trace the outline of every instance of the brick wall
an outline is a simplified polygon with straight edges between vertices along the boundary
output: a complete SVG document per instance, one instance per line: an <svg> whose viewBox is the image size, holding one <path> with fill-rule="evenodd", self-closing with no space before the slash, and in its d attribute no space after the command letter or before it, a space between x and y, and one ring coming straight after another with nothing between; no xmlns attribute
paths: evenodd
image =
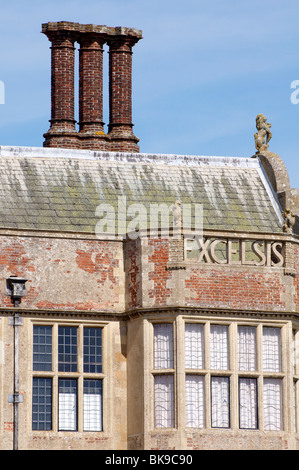
<svg viewBox="0 0 299 470"><path fill-rule="evenodd" d="M281 299L281 295L285 290L285 286L281 281L281 277L279 273L259 272L253 272L243 269L233 269L227 268L217 269L207 268L209 269L191 268L189 277L186 281L186 304L194 306L199 305L206 307L217 307L238 308L274 310L285 310L285 304Z"/></svg>
<svg viewBox="0 0 299 470"><path fill-rule="evenodd" d="M126 244L125 259L125 273L123 268L124 256L122 242L93 240L83 240L19 237L0 237L0 269L2 286L0 297L3 306L11 306L11 300L5 293L5 279L12 275L25 277L28 281L26 285L28 294L22 301L22 306L29 308L63 308L85 310L103 310L122 311L128 309L177 305L197 307L262 309L278 311L291 310L298 306L299 292L298 276L285 275L283 268L257 267L234 267L223 265L215 267L196 263L185 263L184 269L167 269L170 258L170 247L168 238L151 238L131 240ZM298 265L299 249L294 244L294 263Z"/></svg>
<svg viewBox="0 0 299 470"><path fill-rule="evenodd" d="M210 308L256 309L279 311L293 311L299 295L298 277L287 275L283 268L249 266L211 265L193 262L173 261L172 256L171 239L156 238L140 240L140 250L137 249L137 242L131 242L127 254L130 261L128 274L129 280L127 296L129 308L144 307L175 306L174 305ZM296 258L298 261L298 247L294 244L294 258L292 266L296 266Z"/></svg>
<svg viewBox="0 0 299 470"><path fill-rule="evenodd" d="M140 239L130 240L126 243L125 260L126 282L126 308L131 309L138 308L142 306L142 300L140 295L142 287L141 265L140 254Z"/></svg>
<svg viewBox="0 0 299 470"><path fill-rule="evenodd" d="M5 280L11 275L16 275L29 279L26 284L27 296L22 299L22 308L41 308L122 311L124 307L124 275L122 267L122 244L117 242L42 238L10 237L0 237L0 270L1 282L0 301L2 306L12 306L11 300L5 293Z"/></svg>

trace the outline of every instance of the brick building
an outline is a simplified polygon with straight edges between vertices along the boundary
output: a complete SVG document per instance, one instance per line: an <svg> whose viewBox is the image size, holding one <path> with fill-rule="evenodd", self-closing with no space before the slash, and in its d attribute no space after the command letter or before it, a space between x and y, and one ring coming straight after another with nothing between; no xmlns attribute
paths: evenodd
<svg viewBox="0 0 299 470"><path fill-rule="evenodd" d="M50 127L45 135L44 148L0 147L0 300L0 447L26 449L298 449L299 409L299 276L299 191L290 187L287 171L281 158L267 149L270 136L266 119L257 118L256 154L249 158L240 158L139 154L138 139L133 133L131 97L132 48L143 37L140 30L59 22L43 24L42 30L51 42L52 66L52 102ZM103 131L103 44L109 45L109 132ZM79 128L74 124L74 62L75 44L79 44Z"/></svg>

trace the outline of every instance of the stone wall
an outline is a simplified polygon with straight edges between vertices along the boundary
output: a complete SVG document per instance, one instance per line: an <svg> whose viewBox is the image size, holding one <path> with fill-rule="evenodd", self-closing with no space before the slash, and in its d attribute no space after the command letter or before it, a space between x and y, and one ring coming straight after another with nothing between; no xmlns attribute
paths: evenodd
<svg viewBox="0 0 299 470"><path fill-rule="evenodd" d="M124 240L98 240L91 236L26 232L0 236L0 299L1 303L0 328L0 375L1 385L0 441L2 450L12 448L13 426L13 405L7 402L7 396L13 392L13 329L10 319L16 310L6 292L6 279L13 274L26 278L27 295L23 297L19 309L23 323L20 327L20 390L24 399L20 406L20 449L167 449L296 448L291 419L287 418L287 430L274 436L256 430L251 433L239 432L236 428L228 430L189 430L184 428L184 418L179 415L176 429L154 429L152 367L153 342L151 327L153 322L175 322L178 327L186 316L193 321L205 321L211 318L233 323L238 317L242 321L258 323L264 321L283 326L289 336L297 323L299 290L298 275L299 246L296 238L289 234L258 234L261 245L267 251L266 255L250 259L242 256L242 250L220 260L220 254L208 249L197 259L187 257L185 240L156 236ZM32 377L37 374L32 369L32 329L34 324L91 326L103 327L104 340L103 353L105 367L101 376L104 382L104 432L82 432L82 423L79 432L31 431ZM254 240L255 234L229 233L234 246L243 246L239 240L250 238ZM184 410L180 391L183 383L180 371L177 394L179 409ZM178 335L178 359L183 347L183 329ZM291 366L287 365L285 380L292 384ZM282 248L278 256L273 258L273 243ZM213 236L227 240L228 233L218 233ZM57 396L54 400L54 416L57 416ZM59 375L55 370L50 374L55 381Z"/></svg>

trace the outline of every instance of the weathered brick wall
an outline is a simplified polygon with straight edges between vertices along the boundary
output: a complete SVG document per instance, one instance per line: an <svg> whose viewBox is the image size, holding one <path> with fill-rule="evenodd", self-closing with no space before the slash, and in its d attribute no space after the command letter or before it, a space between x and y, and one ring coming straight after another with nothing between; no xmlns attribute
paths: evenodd
<svg viewBox="0 0 299 470"><path fill-rule="evenodd" d="M53 239L49 238L5 237L0 237L0 275L1 279L0 300L2 306L12 306L11 300L5 293L5 279L12 275L21 276L29 280L26 284L27 296L22 299L22 308L33 308L124 311L124 274L122 264L123 260L122 243L96 240Z"/></svg>
<svg viewBox="0 0 299 470"><path fill-rule="evenodd" d="M298 276L289 275L285 273L283 268L259 267L234 267L227 265L215 266L185 262L184 269L169 269L170 255L169 238L150 238L131 240L127 242L125 252L121 241L81 240L77 239L22 237L1 236L0 241L0 269L1 281L0 300L2 306L12 306L10 298L5 294L5 281L11 274L24 277L29 280L26 285L28 293L22 300L23 308L34 308L123 311L128 309L177 305L224 308L240 308L282 311L298 309L299 289ZM294 268L299 265L299 247L293 244Z"/></svg>
<svg viewBox="0 0 299 470"><path fill-rule="evenodd" d="M177 305L195 307L261 309L279 311L288 311L295 310L295 303L298 298L298 277L286 273L283 267L232 266L227 264L215 266L202 263L173 261L171 257L170 239L164 238L149 238L140 240L140 251L138 252L136 244L132 243L127 255L131 262L129 273L129 299L128 304L129 308L140 307L152 307ZM294 245L293 270L298 264L298 246Z"/></svg>
<svg viewBox="0 0 299 470"><path fill-rule="evenodd" d="M149 273L149 278L152 282L152 286L149 286L148 296L155 306L167 305L167 299L172 296L173 292L167 285L167 281L172 278L172 273L166 270L167 263L170 259L170 250L169 239L158 238L148 239L148 246L151 247L151 252L148 257L150 263L154 266L154 270Z"/></svg>
<svg viewBox="0 0 299 470"><path fill-rule="evenodd" d="M140 247L140 239L134 240L128 240L125 245L125 261L126 283L126 308L131 309L137 308L142 306L141 297L140 295L141 291L141 285L142 281L141 274Z"/></svg>
<svg viewBox="0 0 299 470"><path fill-rule="evenodd" d="M251 272L246 269L234 269L227 267L221 269L203 268L191 268L186 282L186 301L187 305L209 307L244 308L250 309L281 310L285 310L285 303L281 299L281 294L285 292L285 287L282 281L279 273L261 272Z"/></svg>

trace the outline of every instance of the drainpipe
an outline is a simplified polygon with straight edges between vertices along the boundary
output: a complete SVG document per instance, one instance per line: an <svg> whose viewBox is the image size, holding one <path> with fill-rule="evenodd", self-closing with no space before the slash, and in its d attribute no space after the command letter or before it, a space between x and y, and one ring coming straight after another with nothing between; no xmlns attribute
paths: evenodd
<svg viewBox="0 0 299 470"><path fill-rule="evenodd" d="M8 401L13 404L13 450L18 450L19 421L19 410L18 406L23 400L23 396L19 392L19 326L23 326L23 319L19 317L19 312L15 311L13 316L10 320L9 324L13 326L14 330L14 389L13 394L8 396ZM11 276L6 280L7 290L7 295L11 295L10 296L15 308L19 308L21 297L26 296L26 291L25 284L27 280L16 276Z"/></svg>

